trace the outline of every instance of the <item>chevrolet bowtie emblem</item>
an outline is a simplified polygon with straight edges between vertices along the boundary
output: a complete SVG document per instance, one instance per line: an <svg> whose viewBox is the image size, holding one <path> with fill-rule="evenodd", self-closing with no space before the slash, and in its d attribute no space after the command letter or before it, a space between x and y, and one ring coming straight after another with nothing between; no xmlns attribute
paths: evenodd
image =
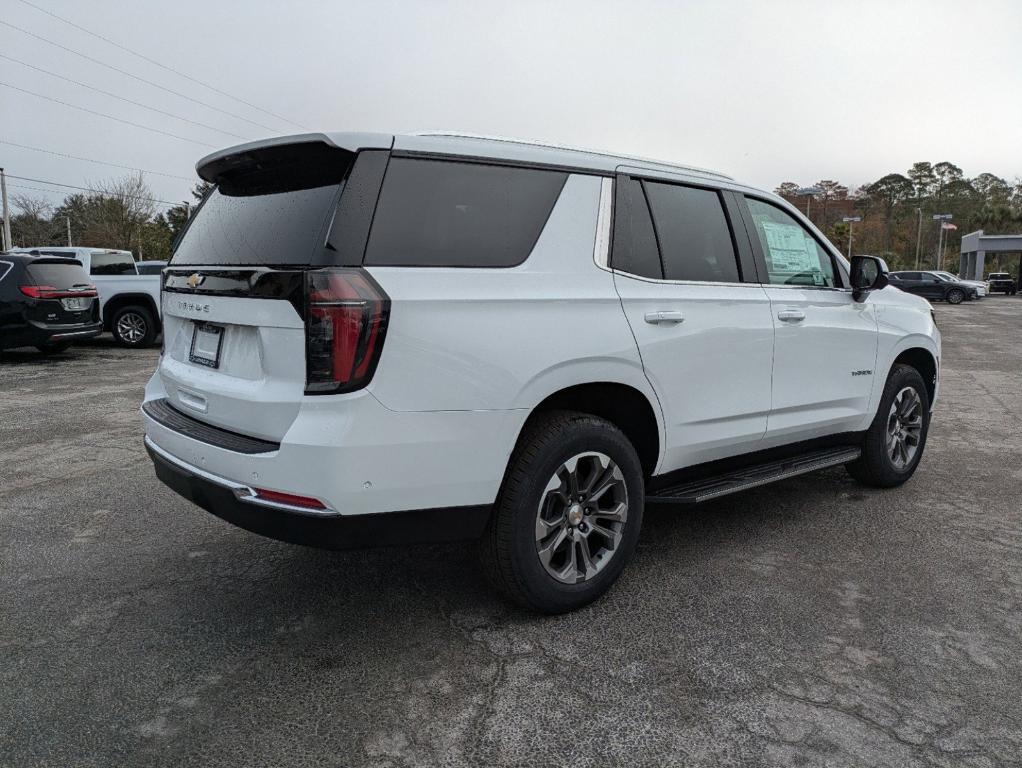
<svg viewBox="0 0 1022 768"><path fill-rule="evenodd" d="M197 288L199 286L204 282L205 276L195 273L188 277L186 281L189 287L193 289Z"/></svg>

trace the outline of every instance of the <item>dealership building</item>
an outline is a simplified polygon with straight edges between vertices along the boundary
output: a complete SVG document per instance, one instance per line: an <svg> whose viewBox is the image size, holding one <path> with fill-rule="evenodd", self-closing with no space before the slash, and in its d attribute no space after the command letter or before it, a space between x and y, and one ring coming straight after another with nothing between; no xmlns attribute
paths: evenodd
<svg viewBox="0 0 1022 768"><path fill-rule="evenodd" d="M1022 234L1006 235L985 235L982 229L962 236L959 275L963 279L977 280L983 280L986 274L992 271L1009 271L1008 267L989 270L984 263L988 254L996 254L1009 253L1017 255L1019 259L1019 276L1022 277ZM1000 264L1000 256L997 263Z"/></svg>

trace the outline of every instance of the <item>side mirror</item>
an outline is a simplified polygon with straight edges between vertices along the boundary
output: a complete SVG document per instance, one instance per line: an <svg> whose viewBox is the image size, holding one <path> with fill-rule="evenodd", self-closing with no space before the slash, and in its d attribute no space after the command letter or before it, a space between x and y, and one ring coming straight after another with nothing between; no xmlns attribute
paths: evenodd
<svg viewBox="0 0 1022 768"><path fill-rule="evenodd" d="M872 290L880 290L889 284L888 274L889 270L887 264L879 257L857 255L852 257L850 277L854 301L862 302Z"/></svg>

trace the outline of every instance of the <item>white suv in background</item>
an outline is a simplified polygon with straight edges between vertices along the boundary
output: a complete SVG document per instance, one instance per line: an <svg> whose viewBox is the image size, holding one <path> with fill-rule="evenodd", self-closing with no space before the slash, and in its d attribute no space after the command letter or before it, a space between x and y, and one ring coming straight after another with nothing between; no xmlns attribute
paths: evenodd
<svg viewBox="0 0 1022 768"><path fill-rule="evenodd" d="M332 548L453 539L480 539L483 562L495 584L521 605L547 612L567 611L593 600L615 582L635 548L645 503L692 504L820 468L842 464L863 483L887 488L907 481L921 459L937 387L941 340L926 300L886 287L886 266L871 256L846 261L798 211L781 199L718 174L664 163L501 140L449 135L312 134L247 144L212 154L198 163L199 176L217 185L187 229L163 277L164 353L144 395L145 441L161 481L208 511L243 528L291 542Z"/></svg>

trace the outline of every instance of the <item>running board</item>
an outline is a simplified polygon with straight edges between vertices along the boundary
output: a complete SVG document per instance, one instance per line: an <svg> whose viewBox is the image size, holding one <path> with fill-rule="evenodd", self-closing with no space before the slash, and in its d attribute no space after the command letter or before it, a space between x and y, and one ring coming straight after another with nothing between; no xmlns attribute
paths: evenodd
<svg viewBox="0 0 1022 768"><path fill-rule="evenodd" d="M747 467L722 475L677 484L646 495L645 503L695 504L829 467L846 464L859 458L861 451L858 447L841 447L814 451L785 459Z"/></svg>

